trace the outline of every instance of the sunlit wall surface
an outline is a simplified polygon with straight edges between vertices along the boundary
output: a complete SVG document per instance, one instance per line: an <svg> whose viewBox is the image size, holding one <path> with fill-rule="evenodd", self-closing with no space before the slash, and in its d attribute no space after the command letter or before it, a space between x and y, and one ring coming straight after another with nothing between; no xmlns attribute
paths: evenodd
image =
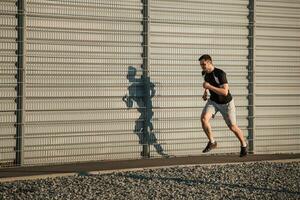
<svg viewBox="0 0 300 200"><path fill-rule="evenodd" d="M24 47L26 51L23 56L18 51L18 10L16 0L1 0L0 5L0 160L1 165L16 164L16 151L20 150L24 160L23 165L33 165L123 159L140 159L147 156L142 145L150 146L150 157L202 155L207 139L201 127L200 116L205 103L201 97L203 93L201 70L198 59L202 54L211 54L215 66L225 71L237 109L237 121L247 140L251 143L253 131L253 153L300 153L300 95L299 91L300 75L300 1L278 1L256 0L254 9L249 5L254 1L242 0L231 0L227 1L215 0L123 0L17 0L26 4L24 18L26 22ZM240 143L230 131L219 113L211 122L215 138L218 142L218 147L212 153L239 153ZM17 96L19 56L25 57L24 78L25 95L21 97ZM24 105L24 121L20 123L17 117L17 98L22 98ZM19 139L16 133L21 124L24 128L22 136L24 142L22 148L17 148ZM248 75L254 74L254 83ZM254 97L254 106L249 100ZM250 110L256 111L252 116Z"/></svg>

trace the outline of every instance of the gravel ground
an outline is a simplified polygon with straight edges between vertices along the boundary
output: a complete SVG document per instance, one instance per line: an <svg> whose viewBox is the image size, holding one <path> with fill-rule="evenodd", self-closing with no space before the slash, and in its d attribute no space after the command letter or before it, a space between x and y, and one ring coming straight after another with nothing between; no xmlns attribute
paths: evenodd
<svg viewBox="0 0 300 200"><path fill-rule="evenodd" d="M0 183L0 199L39 199L43 200L52 199L70 199L74 200L81 199L150 199L250 199L256 199L260 200L265 199L300 199L300 161L298 162L278 163L262 162L250 163L202 166L182 167L175 167L152 169L137 171L117 172L108 174L86 175L80 175L43 179L19 181Z"/></svg>

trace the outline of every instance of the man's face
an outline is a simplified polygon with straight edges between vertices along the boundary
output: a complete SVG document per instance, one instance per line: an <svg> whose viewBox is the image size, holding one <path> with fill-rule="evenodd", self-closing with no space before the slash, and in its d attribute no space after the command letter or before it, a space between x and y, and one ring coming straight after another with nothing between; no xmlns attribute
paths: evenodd
<svg viewBox="0 0 300 200"><path fill-rule="evenodd" d="M201 59L200 61L200 65L203 71L207 72L207 71L209 67L210 61L208 60Z"/></svg>

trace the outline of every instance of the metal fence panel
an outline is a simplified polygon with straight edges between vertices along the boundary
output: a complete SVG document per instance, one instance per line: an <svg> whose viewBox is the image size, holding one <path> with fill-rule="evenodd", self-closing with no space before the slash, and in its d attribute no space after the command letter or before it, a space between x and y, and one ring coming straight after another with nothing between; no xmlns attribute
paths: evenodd
<svg viewBox="0 0 300 200"><path fill-rule="evenodd" d="M291 0L285 1L277 1L257 0L256 34L257 48L257 59L256 84L257 90L256 115L257 123L255 145L256 153L300 153L300 94L299 90L300 74L300 2Z"/></svg>
<svg viewBox="0 0 300 200"><path fill-rule="evenodd" d="M25 143L25 164L33 165L38 164L96 160L140 158L141 147L140 140L140 133L143 122L143 105L139 102L143 95L142 90L141 74L142 56L142 2L138 0L115 1L103 0L99 1L93 0L81 0L77 1L61 0L46 1L34 0L27 0L28 29L27 40L27 75L26 79L27 89Z"/></svg>
<svg viewBox="0 0 300 200"><path fill-rule="evenodd" d="M153 0L151 4L151 56L150 77L156 88L156 96L152 98L154 111L153 122L154 128L153 132L155 136L154 141L161 146L165 154L172 155L199 155L206 144L207 140L201 126L200 117L204 104L201 97L203 93L201 71L198 59L202 54L210 54L214 60L214 64L226 72L230 83L230 89L235 99L237 108L238 123L247 138L248 132L248 102L247 98L248 92L247 68L248 64L248 17L249 11L247 7L249 2L241 0L225 1L195 1ZM213 131L220 147L213 153L229 153L239 151L239 142L229 130L221 117L217 116L212 122ZM157 149L153 144L152 154L159 156Z"/></svg>
<svg viewBox="0 0 300 200"><path fill-rule="evenodd" d="M207 141L206 137L201 127L200 117L204 104L201 97L203 93L201 71L198 60L199 56L206 53L212 55L214 64L226 72L237 109L238 123L246 137L252 137L252 129L254 134L254 153L300 153L300 94L299 90L300 74L300 2L293 0L282 1L256 0L254 13L252 9L252 2L247 0L231 0L227 1L215 0L151 0L147 1L135 0L26 0L26 22L26 65L24 86L26 84L25 123L18 123L20 114L16 104L20 105L16 87L21 84L17 71L18 57L18 29L16 0L1 0L0 6L0 165L7 165L17 161L19 125L25 128L21 135L24 140L22 148L25 165L32 165L102 160L141 158L146 135L151 157L200 155ZM239 142L226 126L221 116L217 115L211 124L220 147L212 153L231 153L239 151ZM254 129L250 126L253 118ZM256 66L252 72L252 64Z"/></svg>
<svg viewBox="0 0 300 200"><path fill-rule="evenodd" d="M16 15L17 11L16 2L15 0L4 0L0 2L0 71L0 165L9 165L13 164L16 155L14 150L16 145L15 137L16 133L16 117L15 113L16 109L16 104L15 100L17 95L16 92L17 81L16 78L17 70L16 66L17 58L16 49L17 51L17 45L16 41L17 37L17 29L16 31L17 21Z"/></svg>

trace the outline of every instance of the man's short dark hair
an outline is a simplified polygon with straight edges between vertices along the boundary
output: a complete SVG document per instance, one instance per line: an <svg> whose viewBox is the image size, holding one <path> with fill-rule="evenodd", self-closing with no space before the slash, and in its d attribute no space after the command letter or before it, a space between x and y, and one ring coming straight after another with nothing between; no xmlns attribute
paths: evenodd
<svg viewBox="0 0 300 200"><path fill-rule="evenodd" d="M199 61L203 59L206 61L208 60L212 62L212 59L210 55L206 54L202 55L199 59Z"/></svg>

